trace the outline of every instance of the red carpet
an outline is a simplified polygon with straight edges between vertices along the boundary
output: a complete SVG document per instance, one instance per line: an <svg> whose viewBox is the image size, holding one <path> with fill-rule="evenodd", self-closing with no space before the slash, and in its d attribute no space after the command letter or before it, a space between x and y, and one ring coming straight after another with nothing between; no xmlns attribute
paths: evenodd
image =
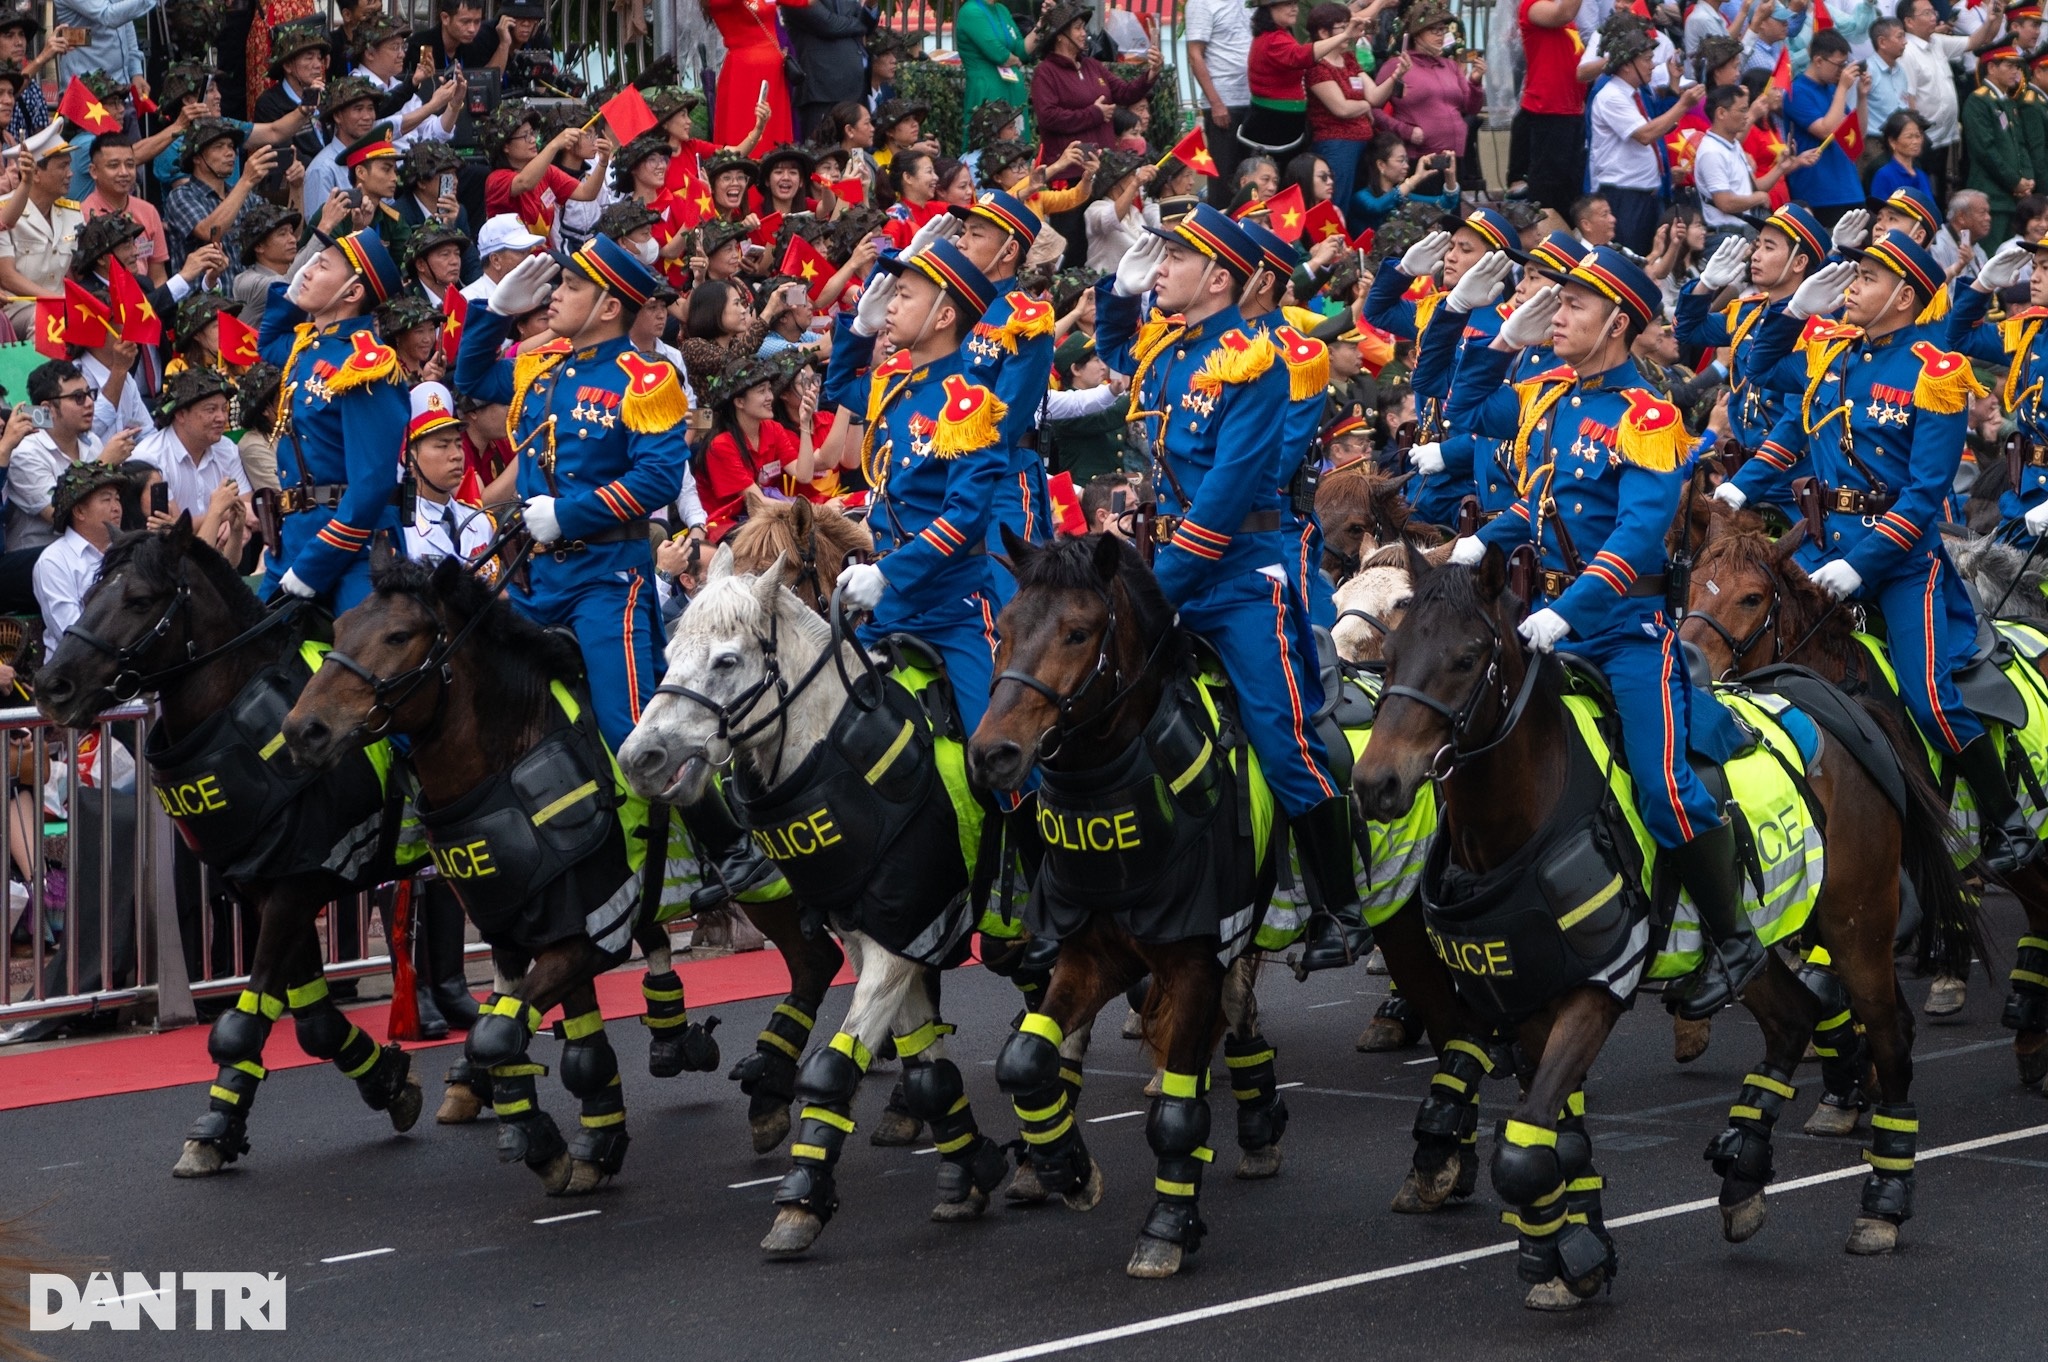
<svg viewBox="0 0 2048 1362"><path fill-rule="evenodd" d="M195 1025L164 1033L131 1036L0 1057L0 1110L209 1082L217 1070L207 1053L208 1026ZM790 979L779 953L772 949L677 965L684 982L686 1003L694 1011L725 1003L787 993ZM645 971L637 965L608 974L596 981L601 1008L607 1018L637 1018L644 1010L639 985ZM266 1047L264 1063L277 1071L320 1063L299 1050L289 1020L278 1023ZM344 1009L350 1021L381 1043L387 1038L388 1002ZM458 1043L459 1034L438 1042L405 1042L409 1050ZM852 983L851 968L843 968L834 983Z"/></svg>

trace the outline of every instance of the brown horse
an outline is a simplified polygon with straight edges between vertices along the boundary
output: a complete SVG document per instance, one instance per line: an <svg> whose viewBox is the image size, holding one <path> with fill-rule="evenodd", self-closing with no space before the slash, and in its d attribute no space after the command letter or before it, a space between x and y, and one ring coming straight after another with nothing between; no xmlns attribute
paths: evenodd
<svg viewBox="0 0 2048 1362"><path fill-rule="evenodd" d="M1320 568L1339 584L1361 569L1362 562L1379 549L1413 539L1422 546L1432 546L1444 538L1440 528L1414 520L1403 490L1411 476L1390 474L1367 457L1334 468L1319 479L1315 499L1315 518L1322 531L1324 545Z"/></svg>
<svg viewBox="0 0 2048 1362"><path fill-rule="evenodd" d="M1692 577L1688 618L1681 635L1701 647L1716 675L1738 676L1778 662L1794 662L1857 694L1887 732L1906 767L1928 781L1926 749L1912 732L1901 708L1873 672L1869 654L1854 636L1854 618L1814 585L1793 557L1805 537L1802 523L1773 542L1756 513L1735 511L1702 497L1690 531L1700 548ZM2048 1011L2039 986L2016 980L2006 1008L2006 1023L2015 1029L2015 1055L2022 1084L2034 1086L2048 1076ZM2008 880L2025 913L2030 938L2048 938L2048 867L2038 862ZM1842 1118L1854 1123L1853 1093L1845 1090L1845 1075L1836 1074L1828 1084L1836 1119L1812 1133L1848 1134ZM1972 946L1966 935L1949 932L1961 964L1949 966L1961 974Z"/></svg>
<svg viewBox="0 0 2048 1362"><path fill-rule="evenodd" d="M746 518L729 537L735 572L745 576L761 573L782 556L796 568L791 588L805 605L823 615L845 564L872 558L874 538L864 523L852 519L834 505L817 505L801 498L787 501L769 499L753 486L745 492Z"/></svg>
<svg viewBox="0 0 2048 1362"><path fill-rule="evenodd" d="M1477 568L1414 566L1418 585L1407 615L1389 641L1387 683L1374 734L1353 775L1366 815L1386 818L1408 808L1425 780L1437 783L1441 823L1424 906L1492 884L1509 905L1581 798L1591 810L1604 795L1596 767L1590 792L1583 774L1586 758L1563 700L1564 677L1555 663L1525 653L1515 633L1521 605L1507 589L1505 559L1490 549ZM1522 1236L1520 1276L1532 1284L1526 1303L1540 1309L1568 1309L1598 1291L1615 1269L1584 1121L1583 1083L1641 976L1649 953L1647 908L1604 890L1600 910L1569 915L1581 937L1516 918L1516 948L1500 942L1507 973L1482 951L1460 982L1475 998L1506 999L1509 978L1525 1007L1490 1005L1499 1024L1516 1027L1525 1061L1524 1094L1494 1152L1492 1178ZM1890 1250L1910 1209L1915 1121L1909 1102L1911 1023L1892 972L1891 947L1899 900L1900 819L1873 778L1836 745L1812 761L1805 780L1844 853L1828 857L1811 928L1832 955L1864 1023L1879 1097L1872 1172L1848 1247L1859 1254ZM1771 1133L1807 1040L1822 1017L1819 1003L1775 953L1742 997L1765 1033L1766 1061L1750 1075L1709 1155L1722 1179L1724 1236L1739 1243L1761 1228L1771 1167ZM1431 926L1449 938L1478 940L1501 917L1449 920L1431 912ZM1572 947L1573 940L1599 947L1590 960Z"/></svg>

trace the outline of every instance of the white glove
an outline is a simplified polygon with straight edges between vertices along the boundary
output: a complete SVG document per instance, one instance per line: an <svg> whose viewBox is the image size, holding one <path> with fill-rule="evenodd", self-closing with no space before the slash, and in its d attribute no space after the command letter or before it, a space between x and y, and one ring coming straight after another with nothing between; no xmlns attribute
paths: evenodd
<svg viewBox="0 0 2048 1362"><path fill-rule="evenodd" d="M1140 297L1151 288L1166 254L1166 240L1151 233L1142 233L1137 244L1128 250L1118 264L1113 288L1116 296L1130 298Z"/></svg>
<svg viewBox="0 0 2048 1362"><path fill-rule="evenodd" d="M1451 243L1452 233L1434 230L1406 250L1396 266L1399 272L1412 278L1432 273L1442 261Z"/></svg>
<svg viewBox="0 0 2048 1362"><path fill-rule="evenodd" d="M1973 288L1980 293L1994 293L2009 287L2018 282L2027 272L2032 263L2032 251L2025 245L2013 240L2000 248L1981 269L1973 283Z"/></svg>
<svg viewBox="0 0 2048 1362"><path fill-rule="evenodd" d="M307 599L313 599L317 591L297 576L295 571L289 570L281 577L279 585L283 590L295 596Z"/></svg>
<svg viewBox="0 0 2048 1362"><path fill-rule="evenodd" d="M936 241L956 239L964 226L963 220L948 212L942 212L937 214L916 230L910 242L899 258L908 261Z"/></svg>
<svg viewBox="0 0 2048 1362"><path fill-rule="evenodd" d="M864 288L858 303L852 328L859 336L870 337L878 335L886 323L889 306L897 290L899 277L890 273L877 273Z"/></svg>
<svg viewBox="0 0 2048 1362"><path fill-rule="evenodd" d="M531 255L521 260L493 289L488 304L489 311L500 316L517 317L530 312L546 303L553 292L553 282L560 272L560 264L548 255Z"/></svg>
<svg viewBox="0 0 2048 1362"><path fill-rule="evenodd" d="M2037 536L2048 533L2048 501L2044 501L2027 511L2023 518L2027 531Z"/></svg>
<svg viewBox="0 0 2048 1362"><path fill-rule="evenodd" d="M1853 595L1860 589L1862 582L1860 575L1843 560L1834 560L1824 564L1811 574L1811 580L1837 600Z"/></svg>
<svg viewBox="0 0 2048 1362"><path fill-rule="evenodd" d="M315 261L319 258L320 252L316 251L308 254L290 276L286 291L286 300L297 306L301 282Z"/></svg>
<svg viewBox="0 0 2048 1362"><path fill-rule="evenodd" d="M1476 566L1484 558L1486 545L1475 536L1465 536L1455 539L1449 557L1449 563L1456 565L1469 567Z"/></svg>
<svg viewBox="0 0 2048 1362"><path fill-rule="evenodd" d="M1855 265L1846 261L1838 261L1824 266L1800 284L1787 305L1788 314L1798 320L1806 320L1814 316L1838 311L1842 305L1847 286L1854 277Z"/></svg>
<svg viewBox="0 0 2048 1362"><path fill-rule="evenodd" d="M1471 313L1491 304L1499 297L1514 264L1503 252L1495 251L1487 254L1468 268L1453 287L1445 304L1452 312Z"/></svg>
<svg viewBox="0 0 2048 1362"><path fill-rule="evenodd" d="M1567 621L1553 609L1546 608L1535 612L1526 618L1519 627L1519 632L1530 648L1540 653L1550 653L1556 645L1569 635L1571 628Z"/></svg>
<svg viewBox="0 0 2048 1362"><path fill-rule="evenodd" d="M855 563L846 567L838 578L841 601L849 609L871 611L880 603L887 581L877 565L866 563Z"/></svg>
<svg viewBox="0 0 2048 1362"><path fill-rule="evenodd" d="M1712 492L1713 499L1724 503L1732 509L1739 510L1746 504L1747 495L1733 483L1724 481Z"/></svg>
<svg viewBox="0 0 2048 1362"><path fill-rule="evenodd" d="M1838 220L1832 231L1832 244L1839 252L1862 248L1868 238L1872 215L1867 209L1857 208L1844 213Z"/></svg>
<svg viewBox="0 0 2048 1362"><path fill-rule="evenodd" d="M1751 249L1750 243L1738 236L1730 236L1723 240L1699 272L1700 288L1709 293L1716 293L1736 283L1745 276Z"/></svg>
<svg viewBox="0 0 2048 1362"><path fill-rule="evenodd" d="M1552 323L1561 305L1561 286L1552 283L1517 306L1503 324L1498 337L1502 349L1518 349L1549 344L1552 333Z"/></svg>
<svg viewBox="0 0 2048 1362"><path fill-rule="evenodd" d="M538 544L554 544L562 538L561 528L555 509L555 498L548 496L537 496L526 499L523 508L523 523Z"/></svg>
<svg viewBox="0 0 2048 1362"><path fill-rule="evenodd" d="M1412 467L1416 472L1426 476L1442 472L1445 466L1440 444L1432 442L1413 445L1408 452L1408 458Z"/></svg>

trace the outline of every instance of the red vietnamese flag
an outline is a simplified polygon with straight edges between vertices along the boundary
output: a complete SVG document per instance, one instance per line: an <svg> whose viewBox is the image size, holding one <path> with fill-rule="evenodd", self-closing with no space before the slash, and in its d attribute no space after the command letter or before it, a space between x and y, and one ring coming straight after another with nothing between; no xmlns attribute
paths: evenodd
<svg viewBox="0 0 2048 1362"><path fill-rule="evenodd" d="M1267 200L1264 206L1268 214L1268 225L1276 235L1289 242L1297 242L1303 237L1308 213L1300 185L1292 185Z"/></svg>
<svg viewBox="0 0 2048 1362"><path fill-rule="evenodd" d="M813 302L820 302L820 292L835 272L829 261L811 242L800 235L793 235L777 272L803 281Z"/></svg>
<svg viewBox="0 0 2048 1362"><path fill-rule="evenodd" d="M138 78L130 82L129 97L130 104L138 115L158 113L159 106L143 92L144 81Z"/></svg>
<svg viewBox="0 0 2048 1362"><path fill-rule="evenodd" d="M859 205L865 202L866 188L864 182L857 178L846 178L831 183L830 187L834 195L847 205Z"/></svg>
<svg viewBox="0 0 2048 1362"><path fill-rule="evenodd" d="M137 280L118 260L110 256L105 261L109 274L109 291L114 327L122 339L141 345L155 345L162 341L162 323Z"/></svg>
<svg viewBox="0 0 2048 1362"><path fill-rule="evenodd" d="M601 106L600 112L617 142L621 146L659 125L639 88L629 85Z"/></svg>
<svg viewBox="0 0 2048 1362"><path fill-rule="evenodd" d="M1824 0L1812 0L1811 9L1815 32L1823 31L1834 27L1832 19Z"/></svg>
<svg viewBox="0 0 2048 1362"><path fill-rule="evenodd" d="M1782 92L1790 91L1791 73L1788 45L1781 50L1771 77L1770 83Z"/></svg>
<svg viewBox="0 0 2048 1362"><path fill-rule="evenodd" d="M69 353L66 345L64 321L65 299L36 299L34 348L39 353L53 359L69 359Z"/></svg>
<svg viewBox="0 0 2048 1362"><path fill-rule="evenodd" d="M1308 211L1303 220L1303 238L1311 247L1331 237L1346 238L1342 215L1333 200L1325 200Z"/></svg>
<svg viewBox="0 0 2048 1362"><path fill-rule="evenodd" d="M64 118L85 131L97 135L119 132L122 124L78 77L73 77L61 97L57 112Z"/></svg>
<svg viewBox="0 0 2048 1362"><path fill-rule="evenodd" d="M1058 531L1063 535L1078 537L1088 533L1088 525L1070 473L1064 471L1053 475L1047 481L1048 499Z"/></svg>
<svg viewBox="0 0 2048 1362"><path fill-rule="evenodd" d="M240 368L252 366L259 361L258 333L233 312L224 310L218 314L219 346L221 358L229 365Z"/></svg>
<svg viewBox="0 0 2048 1362"><path fill-rule="evenodd" d="M760 218L758 225L748 238L755 244L772 247L784 219L784 213L776 212Z"/></svg>
<svg viewBox="0 0 2048 1362"><path fill-rule="evenodd" d="M1370 252L1376 240L1376 229L1368 226L1349 242L1352 250L1360 252Z"/></svg>
<svg viewBox="0 0 2048 1362"><path fill-rule="evenodd" d="M1198 123L1176 143L1169 155L1194 169L1200 175L1213 178L1218 175L1217 167L1207 147L1204 127Z"/></svg>
<svg viewBox="0 0 2048 1362"><path fill-rule="evenodd" d="M105 304L75 281L67 279L65 283L64 336L66 343L86 349L98 348L106 343L112 332L112 319Z"/></svg>
<svg viewBox="0 0 2048 1362"><path fill-rule="evenodd" d="M442 303L444 318L441 330L441 346L446 363L452 369L455 363L462 332L466 323L468 300L456 285L451 285L447 290Z"/></svg>

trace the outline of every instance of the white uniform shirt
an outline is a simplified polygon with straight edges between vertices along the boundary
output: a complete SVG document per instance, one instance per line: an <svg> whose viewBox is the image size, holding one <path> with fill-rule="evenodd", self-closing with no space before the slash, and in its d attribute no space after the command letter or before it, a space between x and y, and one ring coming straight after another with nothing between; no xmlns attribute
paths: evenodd
<svg viewBox="0 0 2048 1362"><path fill-rule="evenodd" d="M211 495L223 483L232 477L244 497L252 490L252 483L243 466L236 445L223 436L196 461L171 427L153 431L138 441L132 459L155 466L163 476L173 507L190 513L195 523L205 515Z"/></svg>
<svg viewBox="0 0 2048 1362"><path fill-rule="evenodd" d="M455 556L465 561L473 560L487 548L495 532L495 526L490 516L481 509L452 501L437 503L422 496L417 499L413 524L405 530L405 551L408 557L425 562Z"/></svg>
<svg viewBox="0 0 2048 1362"><path fill-rule="evenodd" d="M1663 176L1655 147L1634 140L1633 134L1650 122L1639 101L1637 90L1619 77L1605 81L1593 98L1591 110L1590 177L1594 185L1629 189L1658 190Z"/></svg>
<svg viewBox="0 0 2048 1362"><path fill-rule="evenodd" d="M102 551L74 530L68 529L37 558L32 575L33 587L45 626L44 657L53 656L64 635L78 621L83 597L96 580L103 557Z"/></svg>

